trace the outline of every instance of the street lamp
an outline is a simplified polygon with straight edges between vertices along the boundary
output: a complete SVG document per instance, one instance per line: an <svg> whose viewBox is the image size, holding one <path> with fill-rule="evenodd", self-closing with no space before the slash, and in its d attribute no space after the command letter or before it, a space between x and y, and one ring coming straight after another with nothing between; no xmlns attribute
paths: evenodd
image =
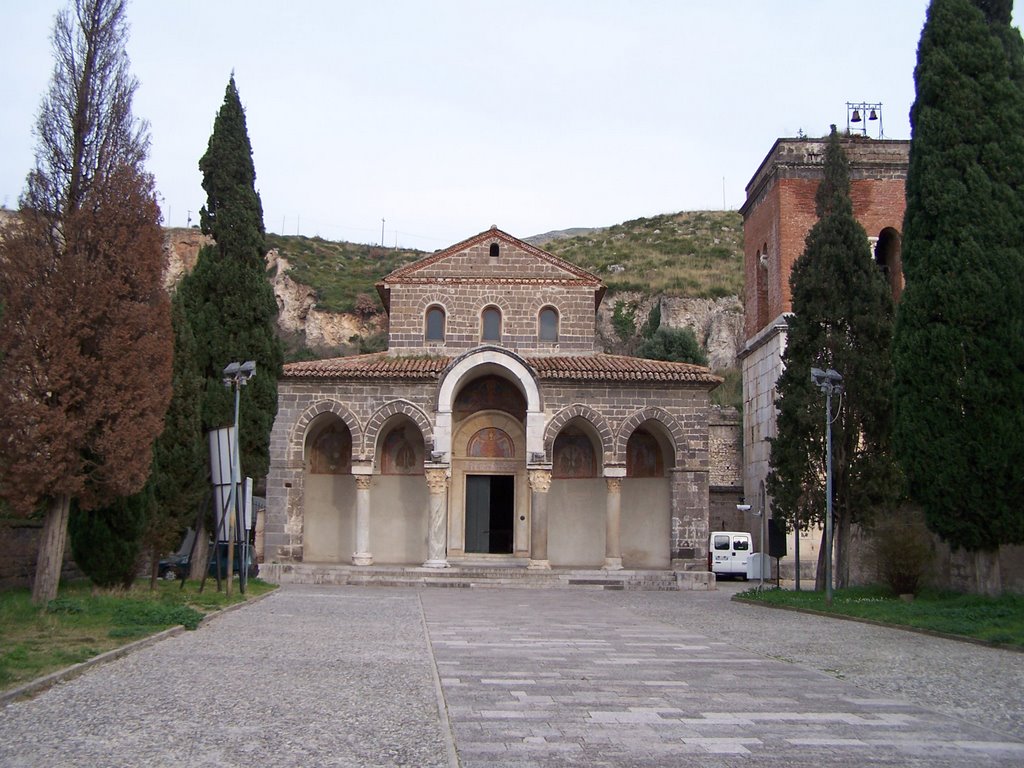
<svg viewBox="0 0 1024 768"><path fill-rule="evenodd" d="M228 507L233 512L229 517L229 526L227 564L227 586L226 593L230 597L233 578L233 559L235 539L235 519L238 514L238 487L240 483L240 461L239 416L240 391L255 374L256 363L252 359L241 363L233 362L224 367L222 382L228 388L234 390L234 438L233 455L231 463L231 484ZM247 568L248 540L246 535L242 553L243 561L239 566L240 578L240 589L244 594Z"/></svg>
<svg viewBox="0 0 1024 768"><path fill-rule="evenodd" d="M833 535L832 494L832 480L831 395L843 393L843 376L833 369L824 370L817 368L811 368L811 380L825 394L826 400L826 513L825 526L826 552L825 561L826 605L831 607L833 595L832 564Z"/></svg>

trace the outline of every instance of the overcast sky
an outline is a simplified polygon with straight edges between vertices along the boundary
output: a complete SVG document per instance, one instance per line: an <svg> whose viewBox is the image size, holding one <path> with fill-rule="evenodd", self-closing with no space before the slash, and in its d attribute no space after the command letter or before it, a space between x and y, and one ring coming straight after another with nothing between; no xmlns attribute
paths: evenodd
<svg viewBox="0 0 1024 768"><path fill-rule="evenodd" d="M383 225L385 243L434 251L494 225L522 238L555 229L611 225L628 219L683 210L739 208L746 184L778 136L825 135L831 123L847 128L847 102L881 102L885 138L909 138L908 112L913 100L913 67L928 0L290 0L129 0L130 58L139 83L134 112L151 124L152 148L148 168L156 177L166 226L184 226L205 202L197 161L204 151L232 69L246 112L267 230L379 244ZM50 35L59 0L0 0L3 42L0 46L0 204L15 208L33 157L35 116L53 68Z"/></svg>

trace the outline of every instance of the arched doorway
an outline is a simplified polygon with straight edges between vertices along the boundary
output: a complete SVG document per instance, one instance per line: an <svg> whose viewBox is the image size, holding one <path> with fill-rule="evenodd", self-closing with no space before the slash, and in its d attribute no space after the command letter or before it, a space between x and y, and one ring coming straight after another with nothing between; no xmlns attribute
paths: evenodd
<svg viewBox="0 0 1024 768"><path fill-rule="evenodd" d="M449 557L497 558L526 557L529 551L529 500L526 469L526 400L515 384L497 373L486 373L465 383L455 396L452 411L453 422L451 464L452 472L449 526Z"/></svg>

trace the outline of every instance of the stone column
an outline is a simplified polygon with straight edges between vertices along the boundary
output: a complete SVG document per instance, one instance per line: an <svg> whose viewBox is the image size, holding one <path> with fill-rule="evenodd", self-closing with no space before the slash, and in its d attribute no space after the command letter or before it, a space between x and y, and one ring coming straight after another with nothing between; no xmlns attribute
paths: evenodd
<svg viewBox="0 0 1024 768"><path fill-rule="evenodd" d="M529 483L531 491L531 535L530 556L528 568L533 569L550 569L550 563L548 559L548 525L547 496L551 482L551 469L531 469L528 473Z"/></svg>
<svg viewBox="0 0 1024 768"><path fill-rule="evenodd" d="M671 470L671 509L672 519L670 548L672 568L676 570L707 570L707 546L709 531L709 474L706 469L681 467Z"/></svg>
<svg viewBox="0 0 1024 768"><path fill-rule="evenodd" d="M603 570L621 570L622 566L620 542L621 494L621 477L606 477L606 550Z"/></svg>
<svg viewBox="0 0 1024 768"><path fill-rule="evenodd" d="M423 563L424 567L439 568L450 567L446 558L447 538L447 500L448 472L446 468L425 468L425 477L429 492L428 541L428 559Z"/></svg>
<svg viewBox="0 0 1024 768"><path fill-rule="evenodd" d="M373 556L370 550L370 489L372 474L356 474L355 478L356 484L356 534L355 539L356 551L353 555L352 561L354 565L373 565Z"/></svg>

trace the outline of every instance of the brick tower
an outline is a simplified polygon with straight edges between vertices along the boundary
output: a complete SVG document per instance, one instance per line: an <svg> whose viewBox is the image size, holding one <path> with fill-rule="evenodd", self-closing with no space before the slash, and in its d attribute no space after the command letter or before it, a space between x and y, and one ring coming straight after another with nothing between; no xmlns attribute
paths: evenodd
<svg viewBox="0 0 1024 768"><path fill-rule="evenodd" d="M770 447L768 439L776 434L775 384L782 370L782 356L786 343L786 315L792 311L789 278L794 261L803 253L806 235L816 222L815 195L822 176L827 139L778 139L746 187L746 199L740 210L744 220L745 264L745 343L741 354L744 406L743 414L744 494L755 510L771 507L765 493ZM853 136L840 140L850 164L851 194L855 216L868 233L876 262L886 275L896 300L903 286L900 250L910 141L904 140L875 140ZM801 548L802 573L807 566L813 572L812 553Z"/></svg>

